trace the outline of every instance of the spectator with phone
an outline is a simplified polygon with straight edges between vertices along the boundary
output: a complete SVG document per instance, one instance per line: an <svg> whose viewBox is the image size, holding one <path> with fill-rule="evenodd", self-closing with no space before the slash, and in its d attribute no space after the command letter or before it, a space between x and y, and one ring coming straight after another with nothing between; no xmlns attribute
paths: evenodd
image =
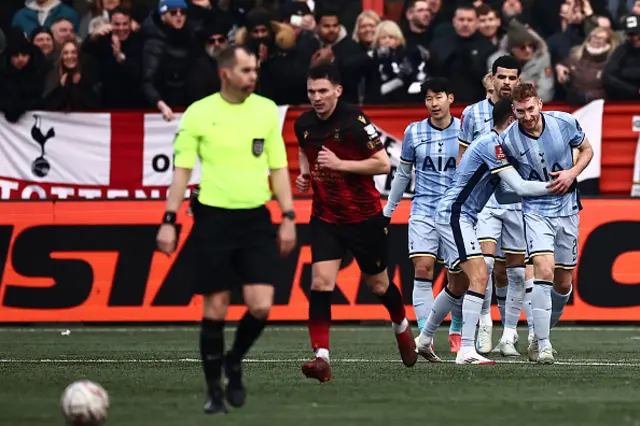
<svg viewBox="0 0 640 426"><path fill-rule="evenodd" d="M279 12L280 22L288 24L295 30L297 36L300 36L300 32L307 31L312 32L316 26L314 15L306 2L302 1L288 1L290 2L284 3L280 6Z"/></svg>
<svg viewBox="0 0 640 426"><path fill-rule="evenodd" d="M256 93L273 100L278 105L303 103L302 99L307 92L300 89L305 81L307 65L304 60L299 60L296 45L296 34L291 26L271 19L268 13L261 9L255 9L246 16L246 26L236 31L236 44L244 45L256 54L260 65Z"/></svg>
<svg viewBox="0 0 640 426"><path fill-rule="evenodd" d="M125 10L130 13L132 5L132 0L92 0L90 11L85 15L84 15L80 22L79 37L84 40L89 35L93 33L95 29L110 22L110 15L116 8ZM131 18L131 22L130 26L132 31L136 32L140 30L140 24Z"/></svg>
<svg viewBox="0 0 640 426"><path fill-rule="evenodd" d="M111 109L142 108L144 104L140 88L141 81L142 43L141 36L133 31L133 21L128 11L121 8L116 8L110 11L110 21L95 28L83 43L82 50L93 58L98 65L100 82L102 83L102 107Z"/></svg>

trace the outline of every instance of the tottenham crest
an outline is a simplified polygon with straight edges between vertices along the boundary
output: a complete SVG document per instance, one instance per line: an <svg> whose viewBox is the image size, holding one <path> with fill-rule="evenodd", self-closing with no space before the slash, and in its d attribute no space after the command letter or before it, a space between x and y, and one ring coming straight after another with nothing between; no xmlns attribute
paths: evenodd
<svg viewBox="0 0 640 426"><path fill-rule="evenodd" d="M36 176L40 178L46 177L50 170L50 163L45 157L45 145L50 139L55 138L56 134L54 128L50 128L46 133L43 133L41 127L42 121L40 116L34 113L33 117L35 122L31 129L31 137L39 146L42 154L34 160L31 167L32 173Z"/></svg>
<svg viewBox="0 0 640 426"><path fill-rule="evenodd" d="M252 146L252 152L255 157L258 157L263 153L265 140L263 139L253 139Z"/></svg>

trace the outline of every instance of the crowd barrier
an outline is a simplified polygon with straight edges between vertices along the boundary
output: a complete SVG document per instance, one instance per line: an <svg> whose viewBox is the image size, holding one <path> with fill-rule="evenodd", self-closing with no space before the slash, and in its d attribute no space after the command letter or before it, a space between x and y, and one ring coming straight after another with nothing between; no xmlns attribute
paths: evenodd
<svg viewBox="0 0 640 426"><path fill-rule="evenodd" d="M155 238L164 205L163 201L8 201L0 203L0 322L161 322L196 321L201 318L201 297L193 296L190 286L193 268L190 263L192 246L187 238L192 222L182 209L179 216L180 234L178 251L171 258L155 251ZM574 291L563 316L563 321L640 321L640 199L586 199L581 217L578 266L575 272ZM269 319L280 321L298 321L307 319L311 268L309 217L311 200L296 200L295 205L299 218L298 232L299 248L280 265L274 265L279 271L274 307ZM387 313L362 283L359 269L353 259L346 259L339 274L333 301L333 318L337 320L387 320ZM395 282L400 284L410 317L414 318L410 307L414 268L407 256L407 223L410 205L407 200L401 202L390 227L389 273ZM244 312L239 294L235 294L228 315L228 320L238 320ZM441 290L444 280L442 270L438 269L434 287L436 292ZM270 206L275 222L279 217L278 208L273 202ZM498 313L494 305L492 316L498 320Z"/></svg>
<svg viewBox="0 0 640 426"><path fill-rule="evenodd" d="M173 167L172 144L180 116L172 122L165 122L158 113L131 112L86 113L29 112L17 124L7 123L0 115L0 199L163 199L171 180ZM595 192L604 195L630 195L633 180L634 158L640 126L640 111L635 105L605 103L603 112L581 118L588 134L588 124L594 124L593 148L602 156L594 158L594 170L587 169L580 178L587 177L595 182ZM423 119L427 114L424 107L365 107L365 111L382 134L393 164L397 158L404 130L408 123ZM292 181L298 173L298 146L293 130L294 123L304 109L299 107L279 107L283 136L286 142ZM376 184L383 194L388 188L391 176L376 176ZM195 167L191 183L196 184L199 180L200 169ZM565 106L551 105L546 109L558 109L578 114ZM460 116L462 107L454 106L453 115ZM639 123L634 131L634 118Z"/></svg>

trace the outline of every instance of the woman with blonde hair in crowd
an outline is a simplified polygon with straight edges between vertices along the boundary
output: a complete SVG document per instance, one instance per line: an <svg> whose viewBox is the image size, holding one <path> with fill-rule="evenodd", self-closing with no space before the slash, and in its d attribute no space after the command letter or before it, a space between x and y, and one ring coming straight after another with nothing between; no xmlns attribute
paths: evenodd
<svg viewBox="0 0 640 426"><path fill-rule="evenodd" d="M380 17L374 10L365 10L357 17L352 37L354 41L366 51L370 50L373 42L376 30L381 21Z"/></svg>
<svg viewBox="0 0 640 426"><path fill-rule="evenodd" d="M407 49L406 40L399 26L394 21L384 20L377 26L370 53L374 66L367 80L367 92L365 96L365 103L395 103L420 102L420 84L427 79L427 71L426 64L417 48Z"/></svg>
<svg viewBox="0 0 640 426"><path fill-rule="evenodd" d="M595 99L603 99L605 95L602 77L605 66L611 54L615 50L619 43L618 39L611 29L602 27L597 27L590 33L582 44L572 49L568 57L556 66L556 77L559 83L565 86L567 93L567 100L570 105L583 105Z"/></svg>

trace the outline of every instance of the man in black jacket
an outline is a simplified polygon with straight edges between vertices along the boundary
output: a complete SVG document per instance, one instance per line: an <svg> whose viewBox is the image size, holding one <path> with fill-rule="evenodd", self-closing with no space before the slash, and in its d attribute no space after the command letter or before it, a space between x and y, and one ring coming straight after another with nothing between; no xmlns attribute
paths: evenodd
<svg viewBox="0 0 640 426"><path fill-rule="evenodd" d="M604 86L608 99L624 101L636 101L640 100L640 15L631 15L625 19L624 25L628 40L613 52L605 68L603 75L603 80Z"/></svg>
<svg viewBox="0 0 640 426"><path fill-rule="evenodd" d="M17 122L25 112L39 109L43 107L43 96L45 76L50 68L41 51L31 44L24 36L20 30L16 28L8 33L8 44L3 56L0 56L0 113L4 113L6 120L10 122Z"/></svg>
<svg viewBox="0 0 640 426"><path fill-rule="evenodd" d="M142 29L144 40L142 59L142 92L148 103L157 107L166 121L172 121L174 117L173 108L184 107L188 104L185 87L188 73L192 65L195 51L198 47L192 27L188 25L186 13L187 7L185 0L161 0L156 11L145 20Z"/></svg>
<svg viewBox="0 0 640 426"><path fill-rule="evenodd" d="M96 28L85 40L82 47L83 51L94 57L99 67L100 80L102 84L102 100L104 108L113 109L140 108L145 106L140 88L141 78L142 41L140 35L132 31L131 22L131 17L128 11L117 7L110 13L110 23Z"/></svg>
<svg viewBox="0 0 640 426"><path fill-rule="evenodd" d="M456 33L438 38L432 43L430 51L431 56L430 67L432 74L446 77L455 82L454 89L455 101L468 103L475 102L485 98L485 90L482 83L482 79L487 72L486 65L488 58L497 49L493 44L477 31L478 19L477 13L472 4L464 4L457 7L453 20L453 25Z"/></svg>
<svg viewBox="0 0 640 426"><path fill-rule="evenodd" d="M336 64L342 77L343 92L340 98L349 103L359 103L358 88L360 81L366 73L367 65L371 63L368 55L349 37L345 27L340 24L340 19L336 11L329 9L319 9L316 13L316 24L315 37L311 38L300 39L298 49L300 60L310 59L312 66L324 61L332 62Z"/></svg>
<svg viewBox="0 0 640 426"><path fill-rule="evenodd" d="M200 34L204 37L205 49L196 59L189 73L186 87L188 104L192 103L219 91L221 87L221 81L219 76L218 57L219 53L229 45L228 35L230 28L225 22L216 22L204 27Z"/></svg>

